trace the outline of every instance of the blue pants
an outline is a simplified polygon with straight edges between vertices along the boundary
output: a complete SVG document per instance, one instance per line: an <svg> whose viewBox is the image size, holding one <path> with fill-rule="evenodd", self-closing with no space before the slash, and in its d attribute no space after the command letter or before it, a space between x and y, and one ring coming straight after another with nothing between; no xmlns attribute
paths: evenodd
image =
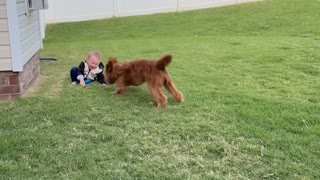
<svg viewBox="0 0 320 180"><path fill-rule="evenodd" d="M70 74L71 80L73 82L81 83L80 82L77 78L79 69L77 68L79 67L74 67L70 70ZM93 80L86 78L84 79L86 84L88 84L92 82Z"/></svg>

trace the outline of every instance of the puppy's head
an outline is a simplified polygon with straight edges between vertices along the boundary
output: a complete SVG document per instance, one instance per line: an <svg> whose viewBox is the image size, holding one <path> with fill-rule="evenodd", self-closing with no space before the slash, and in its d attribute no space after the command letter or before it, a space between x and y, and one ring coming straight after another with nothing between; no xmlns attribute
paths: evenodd
<svg viewBox="0 0 320 180"><path fill-rule="evenodd" d="M113 84L117 79L118 78L116 72L116 68L117 60L115 58L111 57L108 60L107 65L106 63L105 76L105 81L110 84Z"/></svg>

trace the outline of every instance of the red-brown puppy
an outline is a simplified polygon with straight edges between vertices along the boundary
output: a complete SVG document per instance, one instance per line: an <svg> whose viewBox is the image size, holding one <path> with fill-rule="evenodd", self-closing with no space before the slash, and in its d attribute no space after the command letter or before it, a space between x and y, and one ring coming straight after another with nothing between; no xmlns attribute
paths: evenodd
<svg viewBox="0 0 320 180"><path fill-rule="evenodd" d="M170 76L167 72L165 68L171 63L172 59L172 55L165 55L160 59L156 61L148 60L139 60L128 62L119 62L114 58L109 58L105 70L105 74L106 82L117 85L116 86L115 94L121 94L126 92L128 86L137 86L142 84L145 82L147 83L150 91L154 97L157 103L158 108L166 107L167 103L167 98L162 91L163 86L171 93L176 101L180 103L184 101L182 93L178 91L173 82Z"/></svg>

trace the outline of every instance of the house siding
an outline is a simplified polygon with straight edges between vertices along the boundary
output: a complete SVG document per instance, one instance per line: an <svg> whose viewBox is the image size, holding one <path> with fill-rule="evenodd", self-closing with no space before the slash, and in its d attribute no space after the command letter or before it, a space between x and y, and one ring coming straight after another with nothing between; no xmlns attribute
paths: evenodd
<svg viewBox="0 0 320 180"><path fill-rule="evenodd" d="M24 0L17 0L17 9L19 24L20 32L19 30L20 36L20 40L22 56L23 59L22 62L24 64L36 53L41 49L41 41L42 41L39 22L39 16L38 11L33 11L30 15L26 16L25 13L25 4Z"/></svg>
<svg viewBox="0 0 320 180"><path fill-rule="evenodd" d="M8 25L7 16L6 1L4 0L0 0L0 71L3 71L12 70L11 54L10 47L10 42L9 38Z"/></svg>
<svg viewBox="0 0 320 180"><path fill-rule="evenodd" d="M37 80L40 74L39 53L42 43L39 16L38 11L34 11L27 16L26 13L26 7L25 0L0 0L0 6L1 10L0 17L0 36L1 40L0 43L0 100L16 98L23 96L27 91Z"/></svg>

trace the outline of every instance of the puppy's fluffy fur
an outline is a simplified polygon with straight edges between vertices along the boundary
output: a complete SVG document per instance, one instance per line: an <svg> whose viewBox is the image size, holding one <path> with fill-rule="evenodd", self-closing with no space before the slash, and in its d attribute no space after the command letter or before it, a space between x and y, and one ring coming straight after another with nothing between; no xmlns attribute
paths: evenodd
<svg viewBox="0 0 320 180"><path fill-rule="evenodd" d="M171 93L176 101L180 103L184 101L182 93L178 91L173 82L170 76L166 70L166 67L171 63L172 59L172 55L165 55L160 59L156 61L148 60L139 60L128 62L119 62L114 58L109 58L105 70L105 75L106 81L110 84L115 84L116 87L115 94L121 94L125 92L129 86L137 86L142 84L146 82L150 91L154 97L157 103L157 107L160 108L166 107L167 103L167 98L162 89L163 86Z"/></svg>

